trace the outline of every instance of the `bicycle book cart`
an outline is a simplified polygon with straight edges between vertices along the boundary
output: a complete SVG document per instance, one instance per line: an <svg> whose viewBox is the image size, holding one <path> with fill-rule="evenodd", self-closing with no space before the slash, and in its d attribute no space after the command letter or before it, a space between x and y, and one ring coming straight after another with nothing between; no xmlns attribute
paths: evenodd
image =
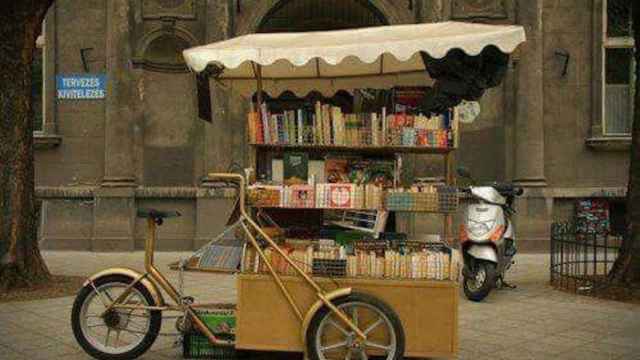
<svg viewBox="0 0 640 360"><path fill-rule="evenodd" d="M376 355L389 360L410 357L451 357L457 353L458 274L460 270L453 253L433 252L422 244L401 243L402 250L380 249L377 242L352 241L353 253L345 254L343 247L312 242L284 244L257 219L262 207L289 208L293 217L299 210L321 208L358 214L362 212L413 211L443 214L443 239L452 242L452 214L458 206L452 171L457 132L450 117L444 129L428 130L404 123L399 136L383 115L366 129L374 135L364 140L339 131L344 125L337 121L334 130L320 129L312 140L303 140L302 124L284 141L264 138L269 125L262 95L292 89L297 93L307 93L312 90L331 93L360 88L388 88L397 85L423 85L427 80L423 55L441 59L452 49L460 49L471 56L480 56L489 44L507 54L525 40L522 27L445 22L436 24L391 26L340 31L249 35L186 50L182 53L189 68L241 93L257 96L254 121L249 116L248 131L252 149L251 165L257 165L263 151L279 154L293 150L299 153L383 154L397 157L404 153L441 155L444 161L445 185L416 193L347 184L302 184L298 187L264 188L257 198L244 175L220 173L209 174L209 179L236 183L238 197L236 218L230 228L242 233L248 245L241 256L242 266L237 278L238 299L235 309L235 336L231 341L212 330L197 314L201 306L174 288L153 264L155 226L174 213L153 210L139 211L139 216L147 218L149 228L144 273L126 269L110 269L94 275L86 282L73 310L74 333L86 351L99 358L113 353L135 357L146 351L157 335L160 313L165 310L185 313L180 329L194 328L207 338L211 344L249 350L305 352L309 359L366 359ZM109 332L113 329L120 335L125 322L129 323L136 311L148 314L147 333L137 344L134 340L119 353L109 341ZM97 314L108 327L106 344L101 339L89 336L86 302L97 297L104 306ZM270 191L283 199L301 188L305 191L304 203L274 201L264 204L262 196ZM120 282L121 292L105 296L100 291L112 281ZM338 109L328 108L332 119L342 119ZM160 289L176 304L167 305ZM324 108L318 103L318 123ZM418 140L420 132L426 133L424 143ZM256 128L262 128L263 136L256 136ZM439 267L426 267L427 259Z"/></svg>

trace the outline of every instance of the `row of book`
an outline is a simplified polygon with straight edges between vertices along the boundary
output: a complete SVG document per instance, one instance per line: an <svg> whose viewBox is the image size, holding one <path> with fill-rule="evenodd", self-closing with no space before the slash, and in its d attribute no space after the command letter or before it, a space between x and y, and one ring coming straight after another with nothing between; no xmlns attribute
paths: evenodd
<svg viewBox="0 0 640 360"><path fill-rule="evenodd" d="M314 185L307 184L291 185L253 185L248 188L248 195L250 203L257 207L308 208L337 209L361 209L403 211L447 212L456 212L459 203L457 190L453 187L445 186L429 186L407 189L396 188L386 189L375 184L358 185L351 183L322 183Z"/></svg>
<svg viewBox="0 0 640 360"><path fill-rule="evenodd" d="M255 144L302 145L373 146L401 145L406 146L423 146L437 148L456 147L454 136L458 126L454 111L432 116L399 114L387 114L384 107L381 113L342 113L342 108L316 102L314 109L287 110L280 113L269 113L266 104L261 104L260 112L252 111L248 114L248 126L249 142Z"/></svg>
<svg viewBox="0 0 640 360"><path fill-rule="evenodd" d="M347 257L347 276L354 277L386 278L393 279L420 279L443 280L453 280L457 282L461 267L460 258L455 250L450 254L444 252L427 250L406 254L402 254L392 250L386 250L383 257L378 257L375 252L360 252L355 255Z"/></svg>
<svg viewBox="0 0 640 360"><path fill-rule="evenodd" d="M352 255L348 255L343 246L337 246L332 250L318 251L311 245L302 249L284 249L287 254L296 265L306 273L317 275L318 263L329 264L334 261L331 266L341 266L343 269L324 269L322 276L327 273L336 276L375 278L386 279L414 279L447 280L458 281L462 263L459 252L453 248L450 252L431 250L423 250L404 254L393 250L387 249L382 256L373 251L357 251ZM275 251L269 248L264 251L265 256L275 271L283 275L297 275L294 267ZM245 272L262 273L268 273L268 268L255 251L250 250L245 257Z"/></svg>
<svg viewBox="0 0 640 360"><path fill-rule="evenodd" d="M344 209L377 209L381 207L383 193L382 188L374 184L360 185L349 183L323 183L314 185L305 184L284 186L278 185L253 185L248 188L248 195L250 203L254 206L259 207L311 208Z"/></svg>

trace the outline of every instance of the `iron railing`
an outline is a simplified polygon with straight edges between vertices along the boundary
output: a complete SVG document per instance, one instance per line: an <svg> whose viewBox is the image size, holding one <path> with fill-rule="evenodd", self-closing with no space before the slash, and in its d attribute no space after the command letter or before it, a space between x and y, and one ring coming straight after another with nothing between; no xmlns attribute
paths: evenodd
<svg viewBox="0 0 640 360"><path fill-rule="evenodd" d="M578 229L571 223L553 223L551 228L550 259L550 281L552 286L579 293L595 295L599 292L609 289L608 275L617 257L622 241L622 236L615 236L608 233L598 232L589 232Z"/></svg>

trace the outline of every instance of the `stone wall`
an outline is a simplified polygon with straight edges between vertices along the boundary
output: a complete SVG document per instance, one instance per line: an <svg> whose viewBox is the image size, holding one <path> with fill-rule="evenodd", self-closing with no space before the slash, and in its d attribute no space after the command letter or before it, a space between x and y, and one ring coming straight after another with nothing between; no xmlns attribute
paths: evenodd
<svg viewBox="0 0 640 360"><path fill-rule="evenodd" d="M231 0L187 0L173 8L163 8L158 0L58 0L46 20L46 45L46 129L61 141L36 152L36 178L39 196L44 200L41 235L45 248L96 250L129 250L143 247L145 225L135 214L136 208L147 207L181 210L183 218L169 221L160 234L159 249L184 250L199 247L223 228L232 205L231 194L212 190L206 174L211 171L226 171L232 166L249 166L250 152L245 142L245 116L250 100L212 82L213 123L197 120L194 77L174 62L159 69L154 59L164 56L162 43L168 35L180 46L193 46L256 31L277 0L242 0L239 5ZM482 113L475 123L462 125L461 148L456 155L458 164L466 165L479 180L519 181L529 189L518 202L516 222L523 249L544 250L548 245L549 222L570 216L574 199L603 193L620 197L626 182L627 151L610 152L592 148L585 139L593 138L598 119L593 103L597 95L594 76L601 65L594 56L598 33L597 14L603 0L483 0L422 0L406 1L376 0L370 1L390 24L453 20L523 24L529 41L515 54L503 84L488 91L481 100ZM86 48L90 73L107 73L109 83L107 100L56 100L50 85L56 74L84 73L80 50ZM442 175L442 162L436 157L408 155L404 157L408 177ZM398 218L399 229L414 235L440 232L441 224L432 217L403 215ZM562 75L563 61L555 52L564 50L571 55L567 75Z"/></svg>
<svg viewBox="0 0 640 360"><path fill-rule="evenodd" d="M554 1L546 0L543 12L544 36L544 97L545 159L545 172L549 185L555 187L625 187L628 176L628 151L605 151L589 148L586 141L591 137L600 135L591 133L592 122L601 122L601 117L594 107L595 86L594 67L600 66L594 57L594 47L600 45L599 34L593 25L595 15L601 14L595 10L595 1ZM570 57L566 75L562 75L564 60L555 53L559 51L566 52Z"/></svg>

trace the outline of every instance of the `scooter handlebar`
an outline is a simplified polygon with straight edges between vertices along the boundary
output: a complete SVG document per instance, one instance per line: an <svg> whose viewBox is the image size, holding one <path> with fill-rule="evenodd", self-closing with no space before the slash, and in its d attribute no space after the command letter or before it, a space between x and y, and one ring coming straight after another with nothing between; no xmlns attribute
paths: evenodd
<svg viewBox="0 0 640 360"><path fill-rule="evenodd" d="M510 185L493 183L488 185L493 187L503 195L508 195L521 196L524 192L522 187ZM471 193L471 187L459 187L458 190L463 193Z"/></svg>

